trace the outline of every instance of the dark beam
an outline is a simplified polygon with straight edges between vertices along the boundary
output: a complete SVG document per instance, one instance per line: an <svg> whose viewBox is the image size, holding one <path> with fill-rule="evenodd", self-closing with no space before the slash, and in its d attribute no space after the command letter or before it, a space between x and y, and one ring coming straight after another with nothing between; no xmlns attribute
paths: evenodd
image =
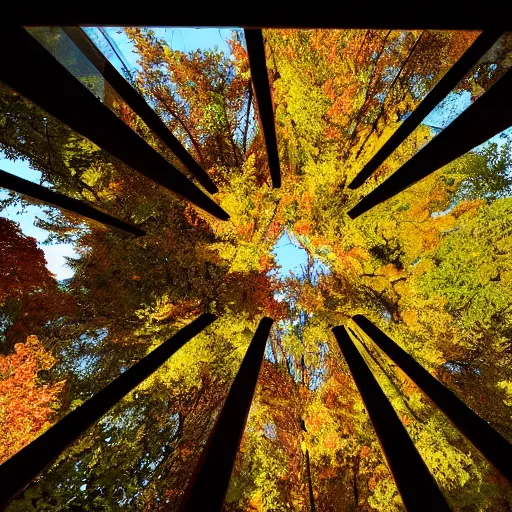
<svg viewBox="0 0 512 512"><path fill-rule="evenodd" d="M512 30L512 23L502 3L491 0L477 9L461 9L460 4L433 0L427 8L404 8L398 3L369 2L342 4L337 13L320 5L310 9L300 9L288 3L263 4L254 9L244 9L236 2L224 3L222 10L214 3L203 3L200 9L191 10L189 4L174 4L171 11L163 10L160 1L148 0L144 3L144 9L120 9L118 5L96 0L90 0L79 4L36 4L28 6L14 3L7 3L4 9L19 22L26 25L47 25L133 26L150 27L154 26L197 27L294 28L344 28L399 29L480 30L499 26L506 30Z"/></svg>
<svg viewBox="0 0 512 512"><path fill-rule="evenodd" d="M348 214L353 219L390 198L486 141L512 125L512 70L508 70L494 85L470 106L439 134L388 178L360 201Z"/></svg>
<svg viewBox="0 0 512 512"><path fill-rule="evenodd" d="M265 140L273 188L279 188L281 185L281 174L274 118L274 112L269 80L266 63L265 49L262 31L257 29L246 29L244 32L247 46L251 75L258 107L259 118Z"/></svg>
<svg viewBox="0 0 512 512"><path fill-rule="evenodd" d="M145 231L133 225L124 222L96 209L89 205L81 201L66 196L39 185L13 175L0 169L0 187L5 188L23 195L63 209L94 221L96 221L111 227L117 228L134 235L139 236L145 235Z"/></svg>
<svg viewBox="0 0 512 512"><path fill-rule="evenodd" d="M477 63L481 58L496 42L502 36L502 31L488 30L480 35L460 58L448 71L402 124L397 129L394 133L377 152L352 181L349 185L349 189L355 189L362 185L412 132L417 128L426 117L452 90Z"/></svg>
<svg viewBox="0 0 512 512"><path fill-rule="evenodd" d="M230 389L222 411L221 411L187 488L180 510L188 512L194 512L202 510L213 512L221 511L239 446L254 393L268 337L273 320L265 316L260 322Z"/></svg>
<svg viewBox="0 0 512 512"><path fill-rule="evenodd" d="M369 320L360 314L353 317L355 322L394 363L414 382L427 397L432 400L462 434L479 450L481 454L503 474L508 480L512 481L512 445L466 405L453 393L428 372L390 338Z"/></svg>
<svg viewBox="0 0 512 512"><path fill-rule="evenodd" d="M65 33L94 66L115 91L161 140L194 176L205 189L212 194L217 193L218 189L209 176L173 134L156 113L148 104L139 92L123 77L94 44L80 27L62 27Z"/></svg>
<svg viewBox="0 0 512 512"><path fill-rule="evenodd" d="M97 145L135 170L194 204L205 211L222 220L226 220L230 217L224 210L153 149L106 106L101 103L94 95L32 37L21 27L3 27L0 33L0 80Z"/></svg>
<svg viewBox="0 0 512 512"><path fill-rule="evenodd" d="M366 407L402 499L407 511L412 512L446 511L450 510L441 492L389 401L369 368L350 337L345 327L341 326L332 329Z"/></svg>
<svg viewBox="0 0 512 512"><path fill-rule="evenodd" d="M153 373L187 342L197 335L213 322L216 317L210 314L204 314L185 327L119 376L112 382L99 392L70 413L0 466L0 509L20 492L48 465L58 457L65 449L131 391Z"/></svg>

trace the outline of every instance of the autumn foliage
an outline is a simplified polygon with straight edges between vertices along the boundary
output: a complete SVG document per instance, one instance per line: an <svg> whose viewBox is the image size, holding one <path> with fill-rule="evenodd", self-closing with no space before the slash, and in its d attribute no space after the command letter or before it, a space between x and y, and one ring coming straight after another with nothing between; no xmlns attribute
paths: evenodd
<svg viewBox="0 0 512 512"><path fill-rule="evenodd" d="M127 28L118 36L134 53L138 64L124 74L220 188L214 199L231 215L228 222L218 221L127 167L7 87L0 83L0 148L9 158L26 160L55 189L145 229L146 236L136 238L54 208L37 221L51 241L73 243L77 257L68 263L74 276L59 283L47 269L43 251L12 219L0 218L0 461L8 458L199 315L208 311L218 317L214 324L183 347L82 436L11 504L9 510L176 510L261 316L275 319L225 503L225 511L400 511L403 505L363 403L330 329L336 325L348 325L355 341L453 510L507 512L512 504L512 489L350 320L355 313L368 316L504 436L512 440L510 412L512 405L512 143L510 131L452 162L354 221L345 214L366 194L420 150L443 128L427 118L358 191L347 185L479 35L475 32L420 30L267 30L263 31L283 179L280 190L270 187L268 164L242 31L232 31L224 49L177 49L171 33L159 29ZM512 39L505 35L448 97L441 116L447 118L464 102L472 103L508 69L512 53ZM36 27L29 31L88 87L99 85L59 28ZM112 111L174 165L188 172L122 99L100 80L99 97ZM282 239L303 257L288 274L278 265ZM13 194L0 204L23 205L25 200Z"/></svg>
<svg viewBox="0 0 512 512"><path fill-rule="evenodd" d="M59 396L63 389L64 381L53 384L45 383L40 377L40 372L50 370L56 362L50 353L46 351L37 336L29 336L25 343L17 343L14 348L14 353L7 356L0 356L0 424L4 426L0 431L0 463L13 455L49 427L59 405Z"/></svg>

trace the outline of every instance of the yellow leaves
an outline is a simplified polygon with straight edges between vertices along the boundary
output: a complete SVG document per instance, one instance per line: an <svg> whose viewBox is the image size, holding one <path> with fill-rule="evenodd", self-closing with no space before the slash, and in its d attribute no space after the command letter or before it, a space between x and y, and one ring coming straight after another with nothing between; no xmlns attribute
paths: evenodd
<svg viewBox="0 0 512 512"><path fill-rule="evenodd" d="M402 276L403 272L401 270L397 269L395 265L391 264L389 264L379 268L377 272L377 273L383 275L381 276L385 277L391 281L393 281L398 278Z"/></svg>
<svg viewBox="0 0 512 512"><path fill-rule="evenodd" d="M337 257L335 253L333 252L329 252L326 257L329 261L333 262L337 260Z"/></svg>
<svg viewBox="0 0 512 512"><path fill-rule="evenodd" d="M447 490L451 490L461 488L469 481L471 477L475 478L477 474L474 470L474 462L470 455L450 444L445 435L439 435L442 431L443 423L447 423L445 419L439 420L436 415L430 417L426 426L420 430L415 441L415 445L426 464L432 474L436 475L437 481Z"/></svg>
<svg viewBox="0 0 512 512"><path fill-rule="evenodd" d="M389 280L382 276L368 277L365 276L364 279L366 281L370 284L371 288L380 293L381 293L388 289L390 286Z"/></svg>
<svg viewBox="0 0 512 512"><path fill-rule="evenodd" d="M401 313L401 317L403 320L409 327L413 327L417 325L417 312L413 309L409 309Z"/></svg>
<svg viewBox="0 0 512 512"><path fill-rule="evenodd" d="M237 249L231 263L229 272L242 272L250 270L259 270L261 253L254 245L247 243L241 243Z"/></svg>
<svg viewBox="0 0 512 512"><path fill-rule="evenodd" d="M228 242L218 242L216 243L209 244L209 247L212 252L216 251L219 257L229 263L235 256L237 251L237 247L233 244Z"/></svg>
<svg viewBox="0 0 512 512"><path fill-rule="evenodd" d="M512 381L501 381L497 383L497 388L505 393L505 397L503 401L506 405L512 407Z"/></svg>

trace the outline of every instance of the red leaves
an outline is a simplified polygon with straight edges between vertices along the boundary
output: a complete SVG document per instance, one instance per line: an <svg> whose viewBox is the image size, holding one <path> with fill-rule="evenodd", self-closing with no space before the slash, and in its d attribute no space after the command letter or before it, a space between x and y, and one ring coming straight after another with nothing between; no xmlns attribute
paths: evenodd
<svg viewBox="0 0 512 512"><path fill-rule="evenodd" d="M52 318L69 312L73 305L73 301L59 289L53 276L47 268L44 252L38 248L36 240L23 234L16 223L4 218L0 218L0 305L8 303L11 314L8 319L11 325L6 334L7 339L11 344L24 338Z"/></svg>
<svg viewBox="0 0 512 512"><path fill-rule="evenodd" d="M27 294L49 286L53 281L52 276L46 267L44 252L38 248L35 238L25 236L20 230L18 224L5 218L0 218L0 303L10 298L18 298Z"/></svg>

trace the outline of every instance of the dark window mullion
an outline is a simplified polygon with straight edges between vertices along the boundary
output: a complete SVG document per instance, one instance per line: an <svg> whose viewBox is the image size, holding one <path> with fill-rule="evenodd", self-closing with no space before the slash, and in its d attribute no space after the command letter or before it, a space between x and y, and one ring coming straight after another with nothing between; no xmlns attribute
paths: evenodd
<svg viewBox="0 0 512 512"><path fill-rule="evenodd" d="M130 392L152 374L178 350L212 323L216 317L210 314L203 314L155 349L145 357L123 373L113 381L9 459L0 465L0 509L20 492L48 465L58 457L64 450Z"/></svg>
<svg viewBox="0 0 512 512"><path fill-rule="evenodd" d="M57 61L22 27L8 26L0 30L0 80L109 153L151 180L163 186L221 220L227 220L230 216L208 196L153 149L106 106L101 103L88 89Z"/></svg>
<svg viewBox="0 0 512 512"><path fill-rule="evenodd" d="M441 79L427 95L410 115L396 130L392 135L350 183L349 188L356 189L362 185L397 148L422 122L427 116L453 89L478 62L481 58L496 42L502 36L502 31L489 30L483 32Z"/></svg>
<svg viewBox="0 0 512 512"><path fill-rule="evenodd" d="M201 510L207 510L213 512L221 511L239 446L253 397L268 337L273 320L265 316L260 322L228 394L227 398L205 447L188 486L180 510L194 512Z"/></svg>
<svg viewBox="0 0 512 512"><path fill-rule="evenodd" d="M207 173L195 160L164 123L157 114L148 104L142 96L115 68L93 43L82 29L78 27L62 27L65 33L94 66L115 91L126 103L146 124L196 178L203 187L211 194L219 191Z"/></svg>
<svg viewBox="0 0 512 512"><path fill-rule="evenodd" d="M429 399L433 401L461 433L479 450L481 454L503 474L508 480L512 481L512 445L472 410L467 406L453 393L427 371L406 352L369 320L361 315L357 315L352 319L373 341L418 387Z"/></svg>
<svg viewBox="0 0 512 512"><path fill-rule="evenodd" d="M127 223L98 210L84 202L64 195L4 171L0 169L0 187L5 188L23 195L63 209L81 216L124 231L137 236L141 236L145 235L145 231L133 225Z"/></svg>
<svg viewBox="0 0 512 512"><path fill-rule="evenodd" d="M388 399L380 387L372 372L359 352L344 326L340 326L332 329L366 407L402 499L407 510L411 512L450 511L450 509L436 483L405 429Z"/></svg>
<svg viewBox="0 0 512 512"><path fill-rule="evenodd" d="M347 214L354 219L381 203L396 195L418 181L426 177L508 128L512 125L512 70L508 70L504 76L461 114L438 135L382 183L362 199Z"/></svg>
<svg viewBox="0 0 512 512"><path fill-rule="evenodd" d="M487 3L480 8L462 9L457 2L433 2L428 9L413 5L405 10L399 2L375 2L370 5L366 2L352 2L349 9L344 9L342 13L316 6L310 9L303 9L284 3L272 3L271 10L259 4L250 9L233 3L221 8L214 2L201 4L201 8L191 9L189 4L174 4L172 10L161 10L161 3L154 0L146 0L143 9L119 9L116 5L92 0L79 3L35 3L28 8L26 4L15 2L6 3L4 9L9 15L25 25L53 26L87 25L94 26L188 27L192 28L205 27L231 28L235 27L258 28L350 29L437 30L479 30L499 26L508 31L512 30L512 22L498 2Z"/></svg>
<svg viewBox="0 0 512 512"><path fill-rule="evenodd" d="M281 185L281 175L276 133L274 117L274 112L268 74L267 70L263 35L261 30L251 29L245 29L244 33L247 46L251 75L258 107L259 118L265 140L269 165L273 187L278 189Z"/></svg>

